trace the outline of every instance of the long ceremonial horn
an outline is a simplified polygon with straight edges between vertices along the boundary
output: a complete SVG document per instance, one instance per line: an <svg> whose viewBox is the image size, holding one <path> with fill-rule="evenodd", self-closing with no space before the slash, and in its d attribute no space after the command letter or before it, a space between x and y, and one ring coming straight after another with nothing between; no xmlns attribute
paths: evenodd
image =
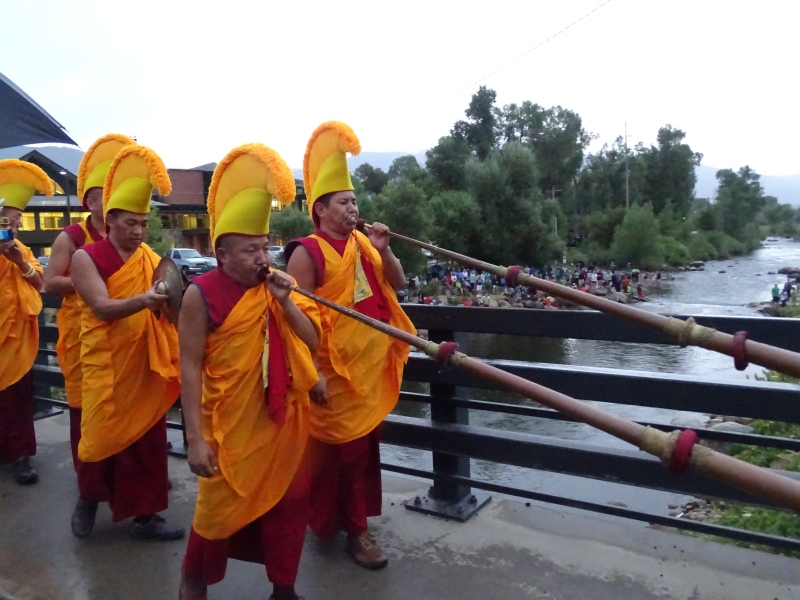
<svg viewBox="0 0 800 600"><path fill-rule="evenodd" d="M433 357L442 368L448 365L469 371L509 391L520 394L625 441L658 458L676 475L682 474L691 466L717 480L746 491L767 501L787 507L800 514L800 482L766 469L717 452L707 447L695 444L697 437L695 431L689 430L666 433L604 412L590 405L545 387L526 380L456 351L456 345L451 343L436 344L318 296L293 285L293 291L414 347Z"/></svg>
<svg viewBox="0 0 800 600"><path fill-rule="evenodd" d="M749 362L796 377L800 378L800 354L780 348L746 339L747 332L741 331L731 335L697 324L693 317L685 320L645 311L523 273L519 266L505 267L495 265L389 231L390 237L419 247L449 258L460 263L504 278L513 284L517 282L549 294L664 333L682 347L693 345L731 356L737 369L744 370ZM359 220L359 227L369 227Z"/></svg>

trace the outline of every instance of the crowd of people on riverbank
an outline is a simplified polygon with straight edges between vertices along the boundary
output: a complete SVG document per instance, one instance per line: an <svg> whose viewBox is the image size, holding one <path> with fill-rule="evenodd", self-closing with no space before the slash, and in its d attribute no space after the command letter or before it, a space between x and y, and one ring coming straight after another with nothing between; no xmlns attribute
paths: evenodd
<svg viewBox="0 0 800 600"><path fill-rule="evenodd" d="M421 279L418 275L407 277L407 289L404 293L408 301L429 304L442 302L438 299L441 295L461 299L460 303L470 305L489 306L488 297L503 297L510 302L540 301L543 307L560 307L557 300L541 292L535 293L526 286L511 285L502 277L481 271L448 264L436 264L430 266L426 277ZM605 268L580 263L554 267L550 266L540 269L526 266L521 269L523 273L596 295L621 294L627 298L644 299L649 288L660 286L663 276L661 271L645 272L628 264L625 269L618 269L614 263Z"/></svg>

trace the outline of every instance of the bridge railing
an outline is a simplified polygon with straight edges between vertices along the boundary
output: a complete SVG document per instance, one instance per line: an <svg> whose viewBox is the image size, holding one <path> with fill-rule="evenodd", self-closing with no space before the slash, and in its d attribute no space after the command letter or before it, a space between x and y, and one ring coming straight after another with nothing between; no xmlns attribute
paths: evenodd
<svg viewBox="0 0 800 600"><path fill-rule="evenodd" d="M473 459L536 470L756 506L770 506L757 497L691 472L681 477L672 476L657 459L633 448L627 449L469 424L471 412L477 411L565 421L570 419L552 410L532 403L518 404L510 393L501 402L469 397L493 386L463 371L439 372L432 360L419 353L411 353L403 381L427 385L429 392L403 391L400 399L430 405L430 419L391 414L383 424L382 443L431 452L433 469L427 470L398 464L382 463L384 470L430 479L432 483L428 497L409 500L406 507L464 521L488 499L484 492L495 492L637 520L657 525L800 551L800 540L631 509L617 503L606 504L536 491L472 476L469 461ZM519 376L580 399L674 410L800 423L800 385L748 380L724 380L673 373L662 373L504 360L500 358L487 362ZM638 344L668 344L666 337L592 311L560 311L403 305L418 329L426 329L432 341L463 341L466 335L497 334L528 337L533 345L541 338L573 338L631 343L631 352L636 352ZM761 318L694 316L698 323L730 333L746 329L748 338L800 352L800 320ZM41 330L42 353L34 368L37 397L43 402L65 406L64 402L53 398L52 390L63 386L63 378L52 357L57 334L52 317L43 316ZM800 440L698 428L700 440L800 451ZM639 421L663 430L682 429L674 425ZM45 295L45 307L58 308L59 300ZM170 422L170 428L183 430L180 417ZM781 472L799 480L799 473Z"/></svg>

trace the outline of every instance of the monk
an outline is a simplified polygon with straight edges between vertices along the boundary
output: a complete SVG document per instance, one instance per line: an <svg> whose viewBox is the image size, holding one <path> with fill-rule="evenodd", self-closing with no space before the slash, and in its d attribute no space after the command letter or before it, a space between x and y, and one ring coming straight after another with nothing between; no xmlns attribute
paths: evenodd
<svg viewBox="0 0 800 600"><path fill-rule="evenodd" d="M186 291L180 314L181 390L191 470L200 477L196 510L183 567L179 597L183 600L207 599L207 586L223 580L228 557L265 565L275 600L298 600L294 587L308 520L308 476L301 466L309 429L309 390L318 380L310 349L317 348L322 330L316 303L289 291L295 281L283 272L273 271L261 279L270 265L268 223L273 193L283 202L291 202L295 195L292 171L276 153L258 143L235 148L216 168L209 194L211 229L219 268L194 279Z"/></svg>
<svg viewBox="0 0 800 600"><path fill-rule="evenodd" d="M323 341L316 356L320 381L311 392L312 405L310 438L307 451L312 478L310 527L321 539L331 539L339 530L347 533L347 549L358 564L370 569L381 569L389 562L368 528L367 517L381 515L382 496L378 426L396 405L404 366L409 352L408 346L392 340L388 336L321 306L323 325ZM395 293L405 286L404 269L389 247L389 228L379 223L373 224L368 237L355 230L359 214L344 150L357 153L360 147L353 131L342 123L332 122L321 125L314 133L307 149L304 170L310 212L317 228L313 235L287 245L288 274L294 277L301 288L414 334L415 329L398 304Z"/></svg>
<svg viewBox="0 0 800 600"><path fill-rule="evenodd" d="M13 159L0 160L0 288L0 463L13 463L16 482L22 485L36 484L38 476L30 461L37 451L33 417L33 387L30 372L37 354L39 341L38 316L42 308L41 290L43 270L29 248L16 238L22 213L36 190L52 196L53 188L51 181L39 167Z"/></svg>
<svg viewBox="0 0 800 600"><path fill-rule="evenodd" d="M78 449L81 433L81 390L82 380L80 335L83 303L75 292L70 273L72 257L78 249L103 240L106 236L103 208L103 185L114 156L124 147L135 143L132 139L120 134L109 134L97 140L84 154L79 168L77 190L83 209L90 212L90 217L83 222L67 225L54 241L44 279L46 292L64 297L57 315L59 338L56 348L58 360L64 379L70 419L70 438L74 468L78 474L79 490L87 485L86 477L81 477L82 464L78 456ZM71 523L73 534L82 539L90 534L95 519L89 517L96 512L96 502L81 495L85 501L78 503Z"/></svg>
<svg viewBox="0 0 800 600"><path fill-rule="evenodd" d="M144 242L151 194L155 184L163 196L172 189L163 163L153 151L141 146L127 146L114 157L105 182L103 199L108 236L101 241L77 250L72 257L72 283L87 308L82 311L81 334L82 403L81 438L78 447L80 495L73 517L81 521L77 530L88 535L93 529L98 501L109 501L114 522L134 517L130 535L135 539L166 541L183 538L184 529L168 525L158 513L168 507L167 443L165 414L179 395L177 333L173 325L157 315L167 297L156 292L152 274L160 259Z"/></svg>

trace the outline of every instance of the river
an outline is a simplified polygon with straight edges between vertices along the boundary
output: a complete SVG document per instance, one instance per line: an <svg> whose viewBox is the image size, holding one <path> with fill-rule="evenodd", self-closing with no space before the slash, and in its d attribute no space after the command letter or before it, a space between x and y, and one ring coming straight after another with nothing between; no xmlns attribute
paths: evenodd
<svg viewBox="0 0 800 600"><path fill-rule="evenodd" d="M731 357L694 347L684 349L674 346L569 339L527 338L513 336L470 334L466 340L466 352L475 357L622 369L658 373L672 372L725 380L751 378L764 370L752 365L742 372L735 371ZM665 283L650 297L651 302L638 304L644 310L671 314L760 316L751 304L769 300L771 289L777 282L781 288L786 277L776 273L783 266L800 266L800 244L787 239L770 238L759 250L747 256L706 263L704 271L676 273L674 280ZM479 479L597 502L623 501L631 508L664 514L668 505L687 501L687 497L564 475L472 460L472 475ZM469 420L473 425L517 431L619 448L631 448L627 444L583 424L513 415L471 411ZM609 403L595 403L606 411L628 418L668 423L676 416L676 411ZM384 445L384 461L427 469L432 469L430 453ZM503 393L471 389L468 395L473 398L533 405L529 400ZM394 412L408 416L430 418L430 407L425 404L401 401ZM404 390L427 391L420 384L406 384Z"/></svg>

